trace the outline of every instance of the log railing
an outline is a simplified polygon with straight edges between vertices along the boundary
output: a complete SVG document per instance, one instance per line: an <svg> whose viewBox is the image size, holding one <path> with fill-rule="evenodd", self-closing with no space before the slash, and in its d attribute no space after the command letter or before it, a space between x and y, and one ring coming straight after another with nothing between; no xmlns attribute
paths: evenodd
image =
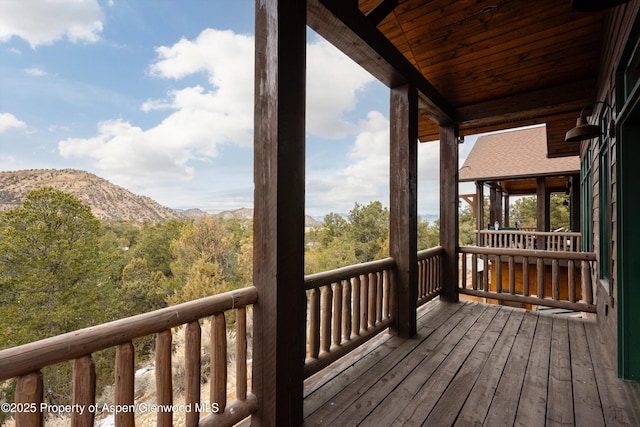
<svg viewBox="0 0 640 427"><path fill-rule="evenodd" d="M596 308L593 302L591 275L591 262L596 260L596 254L588 252L568 252L478 247L461 247L459 251L461 255L461 268L459 293L501 301L509 301L535 305L569 309L578 311L595 312Z"/></svg>
<svg viewBox="0 0 640 427"><path fill-rule="evenodd" d="M577 232L543 232L519 230L494 230L488 229L478 231L480 238L480 246L496 248L529 249L543 248L549 251L562 251L577 252L581 250L581 233Z"/></svg>
<svg viewBox="0 0 640 427"><path fill-rule="evenodd" d="M116 426L133 426L136 409L146 410L134 403L135 362L134 339L156 334L155 370L157 403L146 408L157 413L156 426L172 426L173 412L183 412L186 426L232 425L257 411L257 398L247 391L247 352L246 307L255 303L257 299L256 287L248 287L85 329L0 351L0 381L17 377L15 397L15 418L17 426L43 426L47 405L43 400L43 379L41 368L73 360L73 404L71 414L71 426L93 426L97 407L96 402L96 372L91 353L112 347L116 347L115 368L115 397L112 407ZM172 328L184 326L185 340L185 405L173 405L172 366ZM211 346L210 404L202 404L200 399L201 331L199 319L212 318ZM227 330L225 314L228 310L236 313L236 399L227 404ZM200 420L200 410L210 412Z"/></svg>
<svg viewBox="0 0 640 427"><path fill-rule="evenodd" d="M391 258L341 268L305 276L305 289L307 293L308 312L307 339L307 357L304 368L306 377L311 376L390 326L393 320L395 279L395 261Z"/></svg>
<svg viewBox="0 0 640 427"><path fill-rule="evenodd" d="M251 287L217 295L0 351L0 381L17 377L15 408L37 408L37 411L16 411L16 425L42 426L45 418L42 368L73 360L73 408L83 408L71 411L71 426L93 426L96 413L96 374L92 354L108 348L115 348L115 392L113 404L116 425L133 426L137 406L134 400L135 360L134 340L155 334L156 407L164 409L157 412L157 425L172 425L174 416L172 363L174 328L183 327L185 336L184 385L185 393L184 416L186 426L232 425L257 411L258 403L256 397L248 391L246 308L257 301L257 288ZM305 377L310 376L391 326L395 311L396 263L391 257L385 259L306 276L305 283L308 305L308 333ZM442 247L418 252L418 306L440 295ZM211 318L211 359L210 398L212 413L200 419L198 408L204 408L200 401L201 335L200 319ZM225 317L226 311L236 311L236 399L227 404L227 328Z"/></svg>
<svg viewBox="0 0 640 427"><path fill-rule="evenodd" d="M442 258L444 251L442 247L438 246L430 249L419 251L417 256L418 260L418 298L417 305L421 306L439 295L442 288Z"/></svg>

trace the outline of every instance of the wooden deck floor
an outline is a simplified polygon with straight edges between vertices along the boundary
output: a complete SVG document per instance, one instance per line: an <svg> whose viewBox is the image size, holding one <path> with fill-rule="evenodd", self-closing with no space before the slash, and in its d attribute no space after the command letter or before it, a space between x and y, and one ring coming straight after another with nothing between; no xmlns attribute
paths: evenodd
<svg viewBox="0 0 640 427"><path fill-rule="evenodd" d="M501 306L467 302L455 304L435 301L420 310L417 337L406 340L384 334L305 382L305 425L362 426L390 426L394 425L455 426L477 425L498 426L596 426L625 425L638 426L640 409L628 396L638 392L640 384L623 383L617 379L609 361L602 351L603 345L595 324L589 320L544 314Z"/></svg>

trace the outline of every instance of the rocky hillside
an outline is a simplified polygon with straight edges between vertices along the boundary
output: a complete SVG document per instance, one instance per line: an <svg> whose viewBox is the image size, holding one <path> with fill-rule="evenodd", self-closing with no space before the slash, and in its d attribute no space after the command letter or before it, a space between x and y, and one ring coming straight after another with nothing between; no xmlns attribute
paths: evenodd
<svg viewBox="0 0 640 427"><path fill-rule="evenodd" d="M223 211L214 215L227 219L234 217L238 217L244 219L253 219L253 209L249 208L239 208L239 209L227 211ZM321 226L323 223L319 221L308 215L305 215L305 227L308 228Z"/></svg>
<svg viewBox="0 0 640 427"><path fill-rule="evenodd" d="M0 212L20 205L30 190L48 186L73 194L91 207L95 216L104 220L118 220L140 222L158 222L169 219L183 217L180 213L172 209L160 205L148 197L136 195L127 190L93 174L84 171L69 169L62 170L46 169L8 172L0 172Z"/></svg>

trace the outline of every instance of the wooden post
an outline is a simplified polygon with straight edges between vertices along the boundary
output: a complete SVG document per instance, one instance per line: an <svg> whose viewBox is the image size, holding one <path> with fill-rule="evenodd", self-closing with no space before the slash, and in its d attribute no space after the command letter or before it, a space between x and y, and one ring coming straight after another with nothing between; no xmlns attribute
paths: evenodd
<svg viewBox="0 0 640 427"><path fill-rule="evenodd" d="M541 232L547 231L548 225L546 221L546 216L545 212L548 211L547 200L546 193L547 195L545 177L537 178L536 194L537 196L537 224L536 231ZM537 236L536 244L536 248L541 250L545 250L545 238L542 236Z"/></svg>
<svg viewBox="0 0 640 427"><path fill-rule="evenodd" d="M185 328L185 373L184 377L185 383L185 404L189 405L192 411L187 411L185 415L185 423L186 427L197 427L199 420L199 412L195 410L200 402L201 389L200 382L201 356L201 327L197 320L187 324Z"/></svg>
<svg viewBox="0 0 640 427"><path fill-rule="evenodd" d="M503 215L504 213L504 219L503 226L506 227L510 227L510 208L509 210L510 204L510 195L507 193L503 193L504 206L504 210Z"/></svg>
<svg viewBox="0 0 640 427"><path fill-rule="evenodd" d="M499 189L495 185L495 183L493 183L490 188L490 204L489 208L490 212L490 217L489 222L492 229L496 221L500 223L501 219L501 213L502 207Z"/></svg>
<svg viewBox="0 0 640 427"><path fill-rule="evenodd" d="M95 411L88 410L91 405L95 404L96 384L96 377L95 364L91 355L87 355L74 360L73 369L73 385L72 392L74 404L87 409L81 413L80 411L73 411L71 415L71 427L88 427L94 425Z"/></svg>
<svg viewBox="0 0 640 427"><path fill-rule="evenodd" d="M44 426L44 414L40 405L44 402L43 397L43 376L40 370L32 373L19 377L16 385L15 394L15 403L29 408L30 410L16 411L15 416L15 421L17 426L28 426L39 427Z"/></svg>
<svg viewBox="0 0 640 427"><path fill-rule="evenodd" d="M417 159L418 129L418 97L416 89L410 85L405 85L391 89L390 100L390 242L389 248L390 256L395 259L397 269L396 282L396 302L395 321L391 333L404 337L415 336L416 329L417 285L418 281L417 268Z"/></svg>
<svg viewBox="0 0 640 427"><path fill-rule="evenodd" d="M156 396L158 405L165 405L170 408L173 404L172 369L172 333L170 329L156 334L156 341L155 363L156 389ZM172 411L158 411L156 425L159 426L172 426L173 415Z"/></svg>
<svg viewBox="0 0 640 427"><path fill-rule="evenodd" d="M118 426L127 427L135 425L134 418L135 415L133 411L134 397L135 349L131 341L118 346L116 351L115 366L115 392L114 405L121 411L114 413L115 425Z"/></svg>
<svg viewBox="0 0 640 427"><path fill-rule="evenodd" d="M304 211L305 189L305 112L306 0L260 0L255 2L255 30L254 177L255 191L254 204L254 284L258 291L258 300L254 307L254 333L253 386L259 405L257 413L252 416L252 425L297 425L303 422L303 395L306 310L304 285Z"/></svg>
<svg viewBox="0 0 640 427"><path fill-rule="evenodd" d="M484 224L484 182L480 181L476 181L476 202L477 206L476 210L477 214L476 221L476 227L477 231L484 230L487 224ZM482 236L478 232L476 246L483 246Z"/></svg>
<svg viewBox="0 0 640 427"><path fill-rule="evenodd" d="M458 172L458 130L456 125L440 126L440 245L444 248L443 262L443 277L441 297L444 301L458 302L458 255L457 251L458 245Z"/></svg>

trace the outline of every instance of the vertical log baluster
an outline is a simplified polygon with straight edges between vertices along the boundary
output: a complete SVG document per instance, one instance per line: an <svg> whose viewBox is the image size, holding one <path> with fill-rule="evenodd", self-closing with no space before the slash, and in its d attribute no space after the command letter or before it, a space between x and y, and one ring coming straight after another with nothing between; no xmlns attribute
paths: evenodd
<svg viewBox="0 0 640 427"><path fill-rule="evenodd" d="M496 255L498 256L495 256L495 269L496 285L495 283L497 293L502 293L502 264L500 255Z"/></svg>
<svg viewBox="0 0 640 427"><path fill-rule="evenodd" d="M369 308L368 317L368 327L374 327L376 323L376 304L377 300L376 296L377 284L377 276L373 273L368 273L368 310Z"/></svg>
<svg viewBox="0 0 640 427"><path fill-rule="evenodd" d="M509 293L514 296L516 289L516 282L515 275L516 277L515 265L515 261L513 256L509 256L508 258L509 278Z"/></svg>
<svg viewBox="0 0 640 427"><path fill-rule="evenodd" d="M544 299L545 297L545 273L544 262L542 258L536 258L536 292L538 297Z"/></svg>
<svg viewBox="0 0 640 427"><path fill-rule="evenodd" d="M482 255L483 265L483 290L485 291L489 291L489 269L488 256L485 254Z"/></svg>
<svg viewBox="0 0 640 427"><path fill-rule="evenodd" d="M321 352L329 352L331 343L331 326L332 304L333 294L331 284L323 287L321 295L322 301L321 332L321 345L320 343Z"/></svg>
<svg viewBox="0 0 640 427"><path fill-rule="evenodd" d="M581 268L581 277L582 299L584 303L591 304L593 301L593 294L591 276L591 265L589 261L582 261Z"/></svg>
<svg viewBox="0 0 640 427"><path fill-rule="evenodd" d="M236 398L240 401L245 401L247 397L247 348L246 325L246 308L243 307L236 310Z"/></svg>
<svg viewBox="0 0 640 427"><path fill-rule="evenodd" d="M560 300L559 277L559 262L557 259L553 259L552 262L552 298L557 301Z"/></svg>
<svg viewBox="0 0 640 427"><path fill-rule="evenodd" d="M361 275L361 291L360 295L361 299L361 305L360 329L361 333L362 333L368 330L369 296L369 278L368 274Z"/></svg>
<svg viewBox="0 0 640 427"><path fill-rule="evenodd" d="M197 427L199 420L199 413L196 409L200 403L201 386L200 381L201 357L201 328L198 321L194 321L187 324L185 330L185 403L191 410L186 412L185 417L185 423L187 427Z"/></svg>
<svg viewBox="0 0 640 427"><path fill-rule="evenodd" d="M132 343L128 342L118 346L116 351L115 374L115 406L120 409L114 416L116 427L132 427L135 425L134 420L135 415L132 406L134 403L134 373L135 351ZM132 410L123 410L125 408Z"/></svg>
<svg viewBox="0 0 640 427"><path fill-rule="evenodd" d="M73 404L85 409L82 411L72 411L71 416L71 427L91 427L94 425L95 411L88 410L91 406L95 404L96 386L96 377L95 364L91 355L88 355L74 360L73 369Z"/></svg>
<svg viewBox="0 0 640 427"><path fill-rule="evenodd" d="M383 312L384 296L383 292L384 286L384 276L383 272L375 272L376 278L376 324L379 324L382 320Z"/></svg>
<svg viewBox="0 0 640 427"><path fill-rule="evenodd" d="M528 257L523 257L522 260L522 264L523 286L523 295L525 296L529 296L530 294L529 267L529 264Z"/></svg>
<svg viewBox="0 0 640 427"><path fill-rule="evenodd" d="M468 255L466 254L461 254L463 253L459 254L459 261L460 269L459 278L460 282L459 286L463 289L467 287L467 275L468 265L467 267Z"/></svg>
<svg viewBox="0 0 640 427"><path fill-rule="evenodd" d="M172 353L172 334L170 329L156 334L155 366L157 403L169 407L173 404L172 369L171 357ZM172 426L173 415L172 411L157 411L157 426Z"/></svg>
<svg viewBox="0 0 640 427"><path fill-rule="evenodd" d="M351 324L352 319L351 314L351 297L352 293L351 288L351 281L348 279L342 281L342 328L341 326L342 334L342 342L349 341L352 327Z"/></svg>
<svg viewBox="0 0 640 427"><path fill-rule="evenodd" d="M390 319L393 315L391 311L390 301L389 297L390 291L390 274L389 270L385 270L382 272L383 282L382 290L383 296L383 312L382 317L385 319Z"/></svg>
<svg viewBox="0 0 640 427"><path fill-rule="evenodd" d="M360 323L361 309L360 302L361 304L360 294L361 286L360 281L360 277L359 276L352 278L352 299L353 303L352 316L352 330L351 335L355 337L360 334Z"/></svg>
<svg viewBox="0 0 640 427"><path fill-rule="evenodd" d="M341 332L342 322L342 285L341 281L337 281L334 285L333 300L332 330L332 346L340 346L341 344L342 330Z"/></svg>
<svg viewBox="0 0 640 427"><path fill-rule="evenodd" d="M472 288L475 290L479 289L478 288L478 281L477 277L478 273L477 258L477 254L473 253L475 254L472 254L472 261L471 259L472 265L472 275L471 279L472 283Z"/></svg>
<svg viewBox="0 0 640 427"><path fill-rule="evenodd" d="M19 377L17 383L15 393L15 403L25 405L27 408L34 409L34 411L26 410L16 412L15 415L16 426L21 426L40 427L44 426L44 414L41 410L41 405L43 401L43 376L40 370L32 373Z"/></svg>
<svg viewBox="0 0 640 427"><path fill-rule="evenodd" d="M568 297L570 302L576 302L576 291L577 285L575 275L575 263L573 260L569 260L567 269L568 271L568 278L567 282L568 288Z"/></svg>
<svg viewBox="0 0 640 427"><path fill-rule="evenodd" d="M418 300L426 294L426 279L425 264L426 260L419 260L418 263Z"/></svg>
<svg viewBox="0 0 640 427"><path fill-rule="evenodd" d="M211 405L217 405L220 412L224 412L226 405L227 362L226 318L224 313L213 315L211 331L211 378L210 387Z"/></svg>
<svg viewBox="0 0 640 427"><path fill-rule="evenodd" d="M314 288L310 290L309 305L309 349L310 357L317 358L319 354L320 348L320 292L318 288Z"/></svg>

